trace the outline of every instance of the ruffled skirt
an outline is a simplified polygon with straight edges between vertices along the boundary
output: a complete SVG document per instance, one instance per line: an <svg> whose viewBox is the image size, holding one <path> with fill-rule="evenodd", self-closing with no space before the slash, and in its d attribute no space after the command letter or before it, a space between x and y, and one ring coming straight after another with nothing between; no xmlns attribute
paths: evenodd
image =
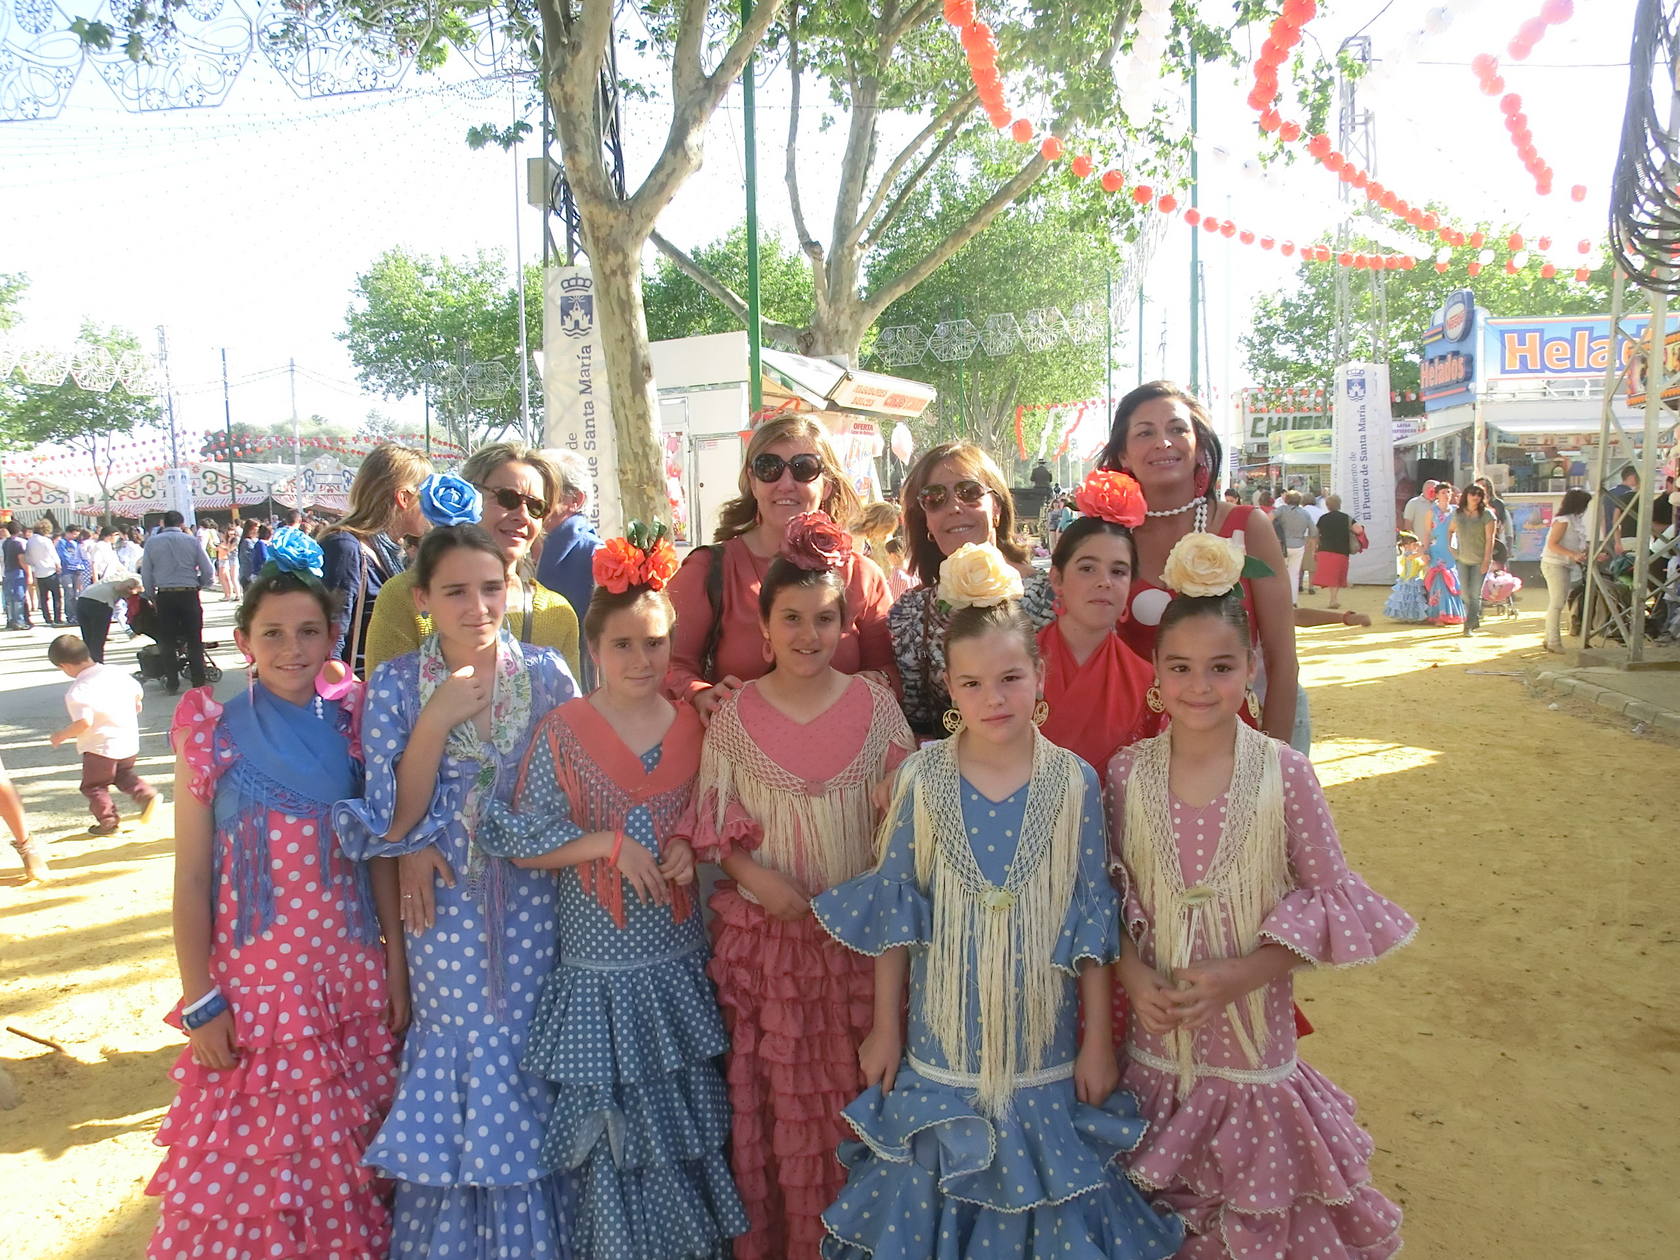
<svg viewBox="0 0 1680 1260"><path fill-rule="evenodd" d="M1304 1062L1284 1080L1270 1084L1241 1084L1204 1076L1187 1099L1180 1099L1176 1077L1127 1058L1123 1063L1123 1085L1135 1093L1149 1126L1147 1139L1126 1159L1131 1178L1183 1218L1192 1235L1180 1255L1195 1260L1383 1260L1400 1250L1400 1209L1371 1186L1368 1162L1374 1143L1354 1120L1354 1100Z"/></svg>
<svg viewBox="0 0 1680 1260"><path fill-rule="evenodd" d="M1436 564L1428 570L1424 579L1427 596L1427 619L1430 623L1440 625L1460 625L1465 619L1465 606L1461 594L1455 569L1449 565Z"/></svg>
<svg viewBox="0 0 1680 1260"><path fill-rule="evenodd" d="M157 1260L193 1257L336 1260L385 1260L392 1226L385 1198L373 1172L362 1164L364 1151L392 1096L394 1043L384 1024L385 994L382 959L366 958L291 984L223 987L233 1011L239 1048L237 1066L222 1071L201 1068L186 1048L170 1073L180 1089L154 1141L170 1150L146 1189L163 1200L147 1254ZM167 1021L180 1028L177 1011Z"/></svg>
<svg viewBox="0 0 1680 1260"><path fill-rule="evenodd" d="M731 1155L734 1177L750 1221L750 1230L735 1243L737 1260L809 1260L817 1255L823 1234L821 1214L841 1190L846 1177L835 1151L847 1134L841 1112L862 1086L856 1053L872 1022L873 960L850 951L830 938L811 915L790 923L773 919L727 884L712 895L714 954L710 967L730 1039L728 1085L733 1114Z"/></svg>
<svg viewBox="0 0 1680 1260"><path fill-rule="evenodd" d="M1404 622L1421 623L1429 619L1429 602L1422 577L1397 580L1383 608L1383 614L1390 619Z"/></svg>
<svg viewBox="0 0 1680 1260"><path fill-rule="evenodd" d="M1035 1260L1137 1260L1173 1256L1183 1237L1181 1222L1153 1210L1123 1176L1114 1160L1141 1141L1145 1128L1129 1096L1117 1090L1100 1108L1078 1103L1071 1079L1017 1090L1006 1114L993 1120L976 1111L963 1090L929 1081L904 1065L889 1095L872 1086L844 1114L861 1141L847 1143L840 1153L850 1172L844 1191L823 1217L829 1236L822 1249L827 1260L961 1260L982 1255Z"/></svg>
<svg viewBox="0 0 1680 1260"><path fill-rule="evenodd" d="M747 1217L732 1180L725 1152L730 1126L728 1093L714 1059L728 1048L714 993L705 973L706 953L698 948L684 958L609 971L561 965L546 980L531 1027L524 1067L560 1086L541 1150L545 1163L573 1174L578 1198L572 1237L574 1253L595 1260L703 1260L730 1255L730 1238L746 1231Z"/></svg>

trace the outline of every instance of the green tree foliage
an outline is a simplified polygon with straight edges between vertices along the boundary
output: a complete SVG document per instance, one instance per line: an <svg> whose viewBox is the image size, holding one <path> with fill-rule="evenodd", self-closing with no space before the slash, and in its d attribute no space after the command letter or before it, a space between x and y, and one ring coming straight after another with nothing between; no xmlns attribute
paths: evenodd
<svg viewBox="0 0 1680 1260"><path fill-rule="evenodd" d="M649 337L652 341L741 330L744 322L731 308L663 255L643 283ZM780 240L768 236L760 241L760 290L765 340L791 350L797 348L791 332L810 322L812 298L808 268ZM746 292L746 231L744 222L716 241L693 252L695 262L736 292Z"/></svg>
<svg viewBox="0 0 1680 1260"><path fill-rule="evenodd" d="M136 428L160 423L161 409L156 398L131 395L119 383L107 391L86 390L68 380L53 387L14 382L10 387L11 396L0 415L0 439L14 448L53 444L68 447L86 458L91 472L107 501L113 461L113 439L131 434ZM79 347L92 351L103 350L114 358L142 349L137 338L128 331L84 321L78 340Z"/></svg>
<svg viewBox="0 0 1680 1260"><path fill-rule="evenodd" d="M1129 229L1130 217L1110 200L1094 202L1069 180L1044 180L1032 195L1017 202L918 286L887 308L874 328L913 325L929 335L940 322L967 319L979 330L988 315L1010 313L1020 320L1031 310L1053 307L1065 314L1086 303L1104 311L1108 278L1121 276L1127 254L1122 234ZM1024 346L996 358L979 347L966 360L941 362L931 350L919 365L872 367L933 384L941 394L932 423L913 425L920 446L947 440L972 440L990 450L1008 468L1016 456L1014 417L1016 405L1072 402L1103 395L1106 387L1106 325L1099 337L1038 351ZM976 146L967 163L953 163L923 185L872 263L889 275L949 228L948 217L976 184L984 185L1010 157L1007 142L992 140ZM1029 410L1022 419L1030 453L1035 450L1046 412Z"/></svg>
<svg viewBox="0 0 1680 1260"><path fill-rule="evenodd" d="M1350 356L1357 360L1372 361L1378 316L1382 316L1392 389L1415 392L1419 386L1423 334L1433 323L1449 294L1466 287L1476 294L1478 304L1496 317L1608 313L1610 274L1608 264L1583 283L1558 278L1542 279L1533 261L1513 275L1506 273L1506 241L1514 228L1483 227L1496 259L1473 278L1466 269L1477 251L1458 250L1442 274L1431 260L1420 260L1413 271L1386 270L1381 273L1382 295L1379 302L1373 283L1376 273L1355 270L1348 277L1353 315ZM1328 388L1333 380L1336 312L1334 263L1300 265L1293 286L1258 296L1254 304L1249 331L1241 340L1255 384L1270 388L1299 387ZM1355 253L1393 253L1392 247L1358 236L1348 248Z"/></svg>
<svg viewBox="0 0 1680 1260"><path fill-rule="evenodd" d="M8 330L16 326L21 319L21 301L28 287L27 277L22 273L0 273L0 331Z"/></svg>
<svg viewBox="0 0 1680 1260"><path fill-rule="evenodd" d="M463 260L419 254L396 248L381 254L357 280L339 339L347 345L361 383L391 399L430 394L442 417L465 445L476 445L520 424L518 298L505 258L491 251ZM463 364L499 364L512 384L495 398L456 387ZM535 349L542 345L542 290L538 270L527 270L526 309L528 344ZM531 375L532 415L540 415L541 389L534 370Z"/></svg>

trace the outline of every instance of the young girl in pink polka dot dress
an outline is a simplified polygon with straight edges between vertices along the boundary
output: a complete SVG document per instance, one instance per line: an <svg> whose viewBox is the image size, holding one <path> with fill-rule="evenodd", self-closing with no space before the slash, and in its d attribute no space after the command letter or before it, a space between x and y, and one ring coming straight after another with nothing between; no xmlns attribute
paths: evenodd
<svg viewBox="0 0 1680 1260"><path fill-rule="evenodd" d="M340 853L331 828L332 803L362 790L356 726L359 686L329 700L317 680L332 643L330 598L308 573L279 569L252 582L237 613L235 638L253 664L252 687L219 706L205 687L183 696L170 734L177 754L175 937L184 997L167 1018L191 1039L171 1073L181 1088L155 1140L170 1150L147 1189L162 1200L150 1257L384 1259L390 1242L387 1206L374 1174L360 1162L394 1089L393 1035L407 1021L406 981L394 886L380 893L392 930L383 934L367 869Z"/></svg>
<svg viewBox="0 0 1680 1260"><path fill-rule="evenodd" d="M1299 965L1344 966L1369 963L1410 940L1417 926L1405 912L1373 891L1346 865L1319 784L1306 757L1237 720L1255 665L1244 612L1236 595L1173 599L1162 619L1155 653L1156 687L1172 723L1166 733L1119 751L1108 772L1110 832L1125 896L1121 977L1132 1006L1121 1083L1135 1095L1150 1129L1142 1143L1125 1157L1132 1180L1187 1223L1181 1260L1379 1260L1400 1250L1400 1209L1370 1185L1371 1137L1354 1122L1354 1100L1298 1058L1290 973Z"/></svg>

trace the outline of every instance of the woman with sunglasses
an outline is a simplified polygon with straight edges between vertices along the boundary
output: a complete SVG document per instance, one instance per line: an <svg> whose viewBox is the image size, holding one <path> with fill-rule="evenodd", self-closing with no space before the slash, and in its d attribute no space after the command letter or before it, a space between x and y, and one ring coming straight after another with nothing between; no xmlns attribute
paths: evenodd
<svg viewBox="0 0 1680 1260"><path fill-rule="evenodd" d="M910 552L910 567L923 584L900 597L889 614L893 650L903 689L903 707L912 730L921 738L943 738L942 717L952 704L942 680L945 672L942 644L948 618L936 605L940 566L945 557L968 543L988 543L997 547L1024 578L1024 593L1019 605L1037 630L1054 620L1054 601L1046 576L1035 571L1015 537L1014 501L997 465L981 447L969 442L950 442L931 447L913 465L902 487L903 534Z"/></svg>
<svg viewBox="0 0 1680 1260"><path fill-rule="evenodd" d="M323 556L323 585L337 596L341 609L333 655L364 677L362 662L375 603L384 585L406 568L406 556L399 540L404 534L421 532L426 526L419 508L419 485L433 472L430 462L416 450L392 443L380 443L365 457L350 487L347 514L319 538ZM246 521L245 537L236 543L240 584L253 582L262 563L257 559L258 522Z"/></svg>
<svg viewBox="0 0 1680 1260"><path fill-rule="evenodd" d="M502 549L511 568L506 617L508 631L523 644L559 650L575 677L578 669L578 618L565 598L541 585L534 577L534 552L549 518L561 502L566 481L550 457L540 450L500 441L477 449L463 464L458 475L481 491L483 515L478 523ZM388 581L380 593L369 627L365 657L369 674L379 664L418 649L421 640L431 631L429 619L416 610L412 569Z"/></svg>
<svg viewBox="0 0 1680 1260"><path fill-rule="evenodd" d="M706 722L717 704L769 670L759 612L759 591L772 560L780 553L790 519L818 509L838 521L855 520L862 506L821 423L801 415L781 415L763 421L750 438L738 484L741 494L722 508L713 546L693 550L667 589L677 614L667 688L674 698L690 700ZM843 567L847 621L831 665L842 673L874 672L896 690L898 684L886 615L891 603L885 578L875 562L854 550Z"/></svg>

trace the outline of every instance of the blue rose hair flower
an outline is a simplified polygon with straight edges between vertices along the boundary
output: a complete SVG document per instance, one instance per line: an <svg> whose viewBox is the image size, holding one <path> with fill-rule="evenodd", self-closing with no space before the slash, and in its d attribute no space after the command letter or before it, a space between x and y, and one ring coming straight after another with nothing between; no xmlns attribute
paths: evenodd
<svg viewBox="0 0 1680 1260"><path fill-rule="evenodd" d="M482 514L482 497L478 489L466 481L452 474L432 474L423 481L419 489L420 506L422 513L433 526L443 527L478 522Z"/></svg>
<svg viewBox="0 0 1680 1260"><path fill-rule="evenodd" d="M268 558L279 571L322 578L324 571L323 552L317 542L301 530L290 526L277 529L268 545Z"/></svg>

